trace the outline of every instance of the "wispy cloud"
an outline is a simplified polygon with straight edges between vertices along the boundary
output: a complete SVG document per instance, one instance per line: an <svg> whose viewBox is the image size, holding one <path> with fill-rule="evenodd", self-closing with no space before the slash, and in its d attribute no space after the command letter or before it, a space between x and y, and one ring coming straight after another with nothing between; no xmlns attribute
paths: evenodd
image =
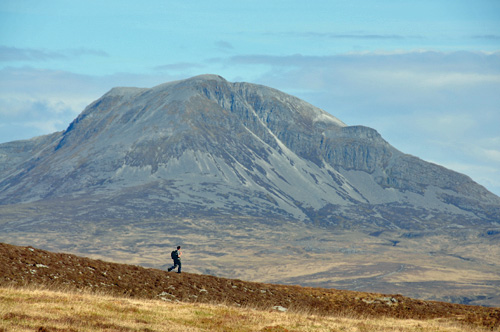
<svg viewBox="0 0 500 332"><path fill-rule="evenodd" d="M215 45L218 50L226 52L231 51L234 49L233 45L226 41L220 40L216 42L215 41Z"/></svg>
<svg viewBox="0 0 500 332"><path fill-rule="evenodd" d="M357 40L391 40L398 41L406 39L424 39L425 37L418 35L387 34L365 33L363 32L345 33L321 32L309 31L292 31L288 32L268 32L263 35L270 36L282 36L298 38L310 38L327 39L350 40L348 39Z"/></svg>
<svg viewBox="0 0 500 332"><path fill-rule="evenodd" d="M0 46L0 62L27 61L43 61L55 59L60 59L65 57L61 53L55 52L50 52L45 50L29 49L23 49L12 47Z"/></svg>
<svg viewBox="0 0 500 332"><path fill-rule="evenodd" d="M224 60L229 63L236 64L261 64L284 67L311 67L321 65L325 66L372 67L395 68L399 70L406 68L422 68L427 67L442 68L442 70L447 70L470 71L487 73L494 72L499 73L500 52L487 53L485 52L450 52L450 53L430 51L416 51L371 52L363 52L324 56L313 56L298 54L284 56L264 55L244 55L234 56Z"/></svg>
<svg viewBox="0 0 500 332"><path fill-rule="evenodd" d="M0 96L0 142L8 141L4 138L9 138L8 140L26 139L31 137L59 131L66 128L69 120L74 118L78 113L71 100L66 101L62 100L23 97L25 98ZM26 132L33 133L28 137L24 136Z"/></svg>
<svg viewBox="0 0 500 332"><path fill-rule="evenodd" d="M477 39L492 40L496 41L500 40L500 35L488 34L484 35L473 35L472 38Z"/></svg>
<svg viewBox="0 0 500 332"><path fill-rule="evenodd" d="M84 56L89 56L108 57L107 53L101 50L96 50L84 48L71 49L60 51L53 51L44 49L22 48L11 47L3 45L0 45L0 62L24 62L39 61L62 60L66 60Z"/></svg>
<svg viewBox="0 0 500 332"><path fill-rule="evenodd" d="M300 32L298 33L292 33L292 35L299 37L305 37L309 38L312 37L334 39L352 39L375 40L399 40L412 38L413 39L417 38L420 39L424 37L418 36L410 36L395 34L377 34L355 33L344 34L334 33L307 32Z"/></svg>

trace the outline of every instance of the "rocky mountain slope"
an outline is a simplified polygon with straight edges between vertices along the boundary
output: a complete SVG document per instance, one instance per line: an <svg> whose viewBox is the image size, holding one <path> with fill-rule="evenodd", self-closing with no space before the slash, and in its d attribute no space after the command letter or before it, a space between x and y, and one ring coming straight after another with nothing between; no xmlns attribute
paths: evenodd
<svg viewBox="0 0 500 332"><path fill-rule="evenodd" d="M195 272L251 280L364 290L392 290L416 297L489 305L500 304L500 264L496 258L500 253L500 199L466 176L397 151L373 129L361 126L349 126L328 113L290 95L260 85L229 82L216 75L205 75L148 88L115 88L88 106L64 131L28 140L0 144L0 240L12 244L27 245L158 268L165 264L165 249L180 244L189 248L191 269Z"/></svg>
<svg viewBox="0 0 500 332"><path fill-rule="evenodd" d="M0 286L36 286L57 289L64 288L70 290L80 289L95 292L99 294L112 294L118 296L175 301L207 303L218 303L231 306L242 306L270 310L297 310L324 315L358 315L364 317L388 317L425 320L438 318L453 320L459 323L496 330L500 329L500 308L488 308L419 300L397 295L346 291L332 289L308 288L249 282L188 273L180 274L128 265L112 263L59 253L53 253L31 247L19 247L0 243Z"/></svg>
<svg viewBox="0 0 500 332"><path fill-rule="evenodd" d="M0 145L0 203L5 205L41 200L87 199L94 196L108 205L146 206L152 211L167 213L233 214L304 220L315 220L325 224L343 225L351 223L382 226L388 228L420 228L422 222L442 222L445 216L448 223L469 224L499 221L500 199L465 176L400 152L387 143L374 129L360 126L348 126L329 114L299 99L270 88L246 83L231 83L218 76L207 75L161 85L151 89L115 88L90 105L62 132L26 141L13 142Z"/></svg>

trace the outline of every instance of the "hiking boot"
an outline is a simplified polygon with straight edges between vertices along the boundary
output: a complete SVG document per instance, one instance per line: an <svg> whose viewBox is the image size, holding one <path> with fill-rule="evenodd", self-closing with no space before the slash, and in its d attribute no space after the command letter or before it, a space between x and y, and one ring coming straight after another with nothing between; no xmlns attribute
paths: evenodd
<svg viewBox="0 0 500 332"><path fill-rule="evenodd" d="M170 268L168 268L167 271L169 272L173 269Z"/></svg>

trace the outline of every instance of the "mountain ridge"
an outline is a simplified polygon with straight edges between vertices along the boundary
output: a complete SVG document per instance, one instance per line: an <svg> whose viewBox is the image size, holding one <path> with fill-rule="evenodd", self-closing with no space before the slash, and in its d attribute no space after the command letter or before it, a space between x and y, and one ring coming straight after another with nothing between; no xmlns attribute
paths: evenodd
<svg viewBox="0 0 500 332"><path fill-rule="evenodd" d="M32 158L23 166L28 173L41 168L46 176L52 166L57 172L45 183L40 196L27 199L35 200L57 194L58 189L65 195L74 191L91 190L113 180L127 181L119 176L128 168L140 173L149 167L153 176L159 168L168 169L170 162L186 157L185 164L199 163L197 173L207 171L218 176L235 179L234 183L245 186L249 183L258 188L253 194L269 196L276 202L282 202L280 208L285 216L299 219L310 218L304 210L317 210L330 204L340 207L360 203L374 204L382 198L387 203L413 204L419 197L409 197L408 193L424 197L434 195L433 204L441 202L441 209L478 219L473 206L500 205L500 199L465 176L400 152L387 143L375 130L362 126L348 126L333 116L297 98L267 87L246 83L231 83L217 75L203 75L185 80L166 83L149 89L137 88L114 88L86 108L58 138L56 133L49 137L54 139L43 151L47 152L55 145L50 167L43 164L44 156ZM0 180L0 202L23 202L23 194L16 200L11 188L18 181L22 186L27 173ZM280 190L302 176L302 188L309 188L318 197L331 197L318 206L316 198L304 201L303 195L289 195L292 189ZM346 177L353 178L351 171L367 174L371 179L365 178L365 186L354 188ZM74 189L61 182L61 174L85 184ZM482 215L487 219L499 211L498 207ZM384 189L396 189L399 198L390 198L393 193ZM97 173L89 164L103 164ZM43 174L36 174L29 182L39 181ZM22 190L29 197L33 190L25 186ZM77 174L88 170L90 174L84 179ZM220 189L221 183L213 180L212 185ZM301 164L302 171L296 172L296 164ZM432 187L444 189L433 194ZM230 170L223 171L220 165L229 166ZM0 145L0 151L6 152L5 145ZM379 191L374 195L369 195L372 190ZM49 188L59 183L59 188ZM314 187L322 187L319 193ZM87 178L101 178L95 181ZM60 167L67 164L66 170Z"/></svg>

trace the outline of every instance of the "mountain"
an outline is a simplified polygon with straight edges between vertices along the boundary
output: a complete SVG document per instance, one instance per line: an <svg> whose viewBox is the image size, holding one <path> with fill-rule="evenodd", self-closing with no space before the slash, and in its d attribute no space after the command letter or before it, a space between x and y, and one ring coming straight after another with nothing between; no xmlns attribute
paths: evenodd
<svg viewBox="0 0 500 332"><path fill-rule="evenodd" d="M491 285L500 284L498 264L485 257L484 253L497 254L500 231L500 199L466 176L399 151L386 142L376 130L362 126L349 126L328 113L297 98L268 87L246 83L232 83L219 76L203 75L150 88L115 88L88 106L64 131L45 136L0 145L0 240L16 244L26 244L128 262L132 259L143 265L159 267L166 263L153 255L175 244L190 245L195 271L232 277L259 278L326 287L340 285L349 288L395 285L393 272L400 275L421 269L424 281L434 280L425 271L453 263L466 275L471 268L482 272L469 282L478 286L483 279L487 289L464 295L458 290L440 297L460 302L478 301ZM308 273L293 264L284 272L275 267L297 257L314 263ZM334 257L342 261L360 258L360 262L341 275L341 266L328 266ZM366 269L379 271L384 278L373 276L355 281L345 277L351 273L366 274ZM419 278L414 296L430 296L425 289L443 288L443 283L423 286ZM268 257L268 262L259 268L247 264L260 255ZM498 291L481 300L500 302ZM266 273L253 273L267 264L273 264ZM429 255L437 265L423 268ZM477 243L485 244L481 254L474 249Z"/></svg>
<svg viewBox="0 0 500 332"><path fill-rule="evenodd" d="M218 214L224 213L287 218L302 220L319 220L323 223L346 225L352 222L382 225L386 227L413 228L425 221L445 218L459 224L499 221L500 199L465 176L400 152L390 145L373 129L361 126L348 126L333 116L299 99L267 87L245 83L231 83L218 76L204 75L181 81L164 84L151 89L115 88L90 105L62 132L26 141L1 144L0 203L7 204L52 199L78 198L96 194L105 199L121 196L140 201L142 205L167 212L171 210Z"/></svg>

